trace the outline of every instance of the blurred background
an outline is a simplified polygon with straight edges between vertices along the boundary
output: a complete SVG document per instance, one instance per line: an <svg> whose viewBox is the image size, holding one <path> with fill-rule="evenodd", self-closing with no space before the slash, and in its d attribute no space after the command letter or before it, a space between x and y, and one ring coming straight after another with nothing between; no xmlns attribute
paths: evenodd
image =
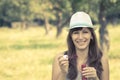
<svg viewBox="0 0 120 80"><path fill-rule="evenodd" d="M66 50L67 50L66 41L66 37L68 33L68 31L70 16L77 11L84 11L88 13L91 17L93 23L96 28L95 33L96 31L98 41L99 43L99 47L100 47L106 56L107 54L109 58L110 70L110 80L119 80L120 78L119 74L120 70L120 63L119 65L120 57L120 36L119 38L120 32L120 0L0 0L0 54L0 80L51 80L52 67L52 63L55 55Z"/></svg>

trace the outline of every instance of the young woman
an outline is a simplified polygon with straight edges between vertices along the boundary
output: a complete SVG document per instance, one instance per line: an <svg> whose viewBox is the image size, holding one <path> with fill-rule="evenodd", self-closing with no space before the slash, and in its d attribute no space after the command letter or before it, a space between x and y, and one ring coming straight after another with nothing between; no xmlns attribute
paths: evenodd
<svg viewBox="0 0 120 80"><path fill-rule="evenodd" d="M108 58L102 53L98 47L98 46L95 33L94 31L94 27L93 26L90 18L89 15L84 12L76 12L76 13L72 15L70 22L70 26L68 36L67 38L68 50L62 53L58 54L55 58L53 65L52 74L52 80L109 80L109 69Z"/></svg>

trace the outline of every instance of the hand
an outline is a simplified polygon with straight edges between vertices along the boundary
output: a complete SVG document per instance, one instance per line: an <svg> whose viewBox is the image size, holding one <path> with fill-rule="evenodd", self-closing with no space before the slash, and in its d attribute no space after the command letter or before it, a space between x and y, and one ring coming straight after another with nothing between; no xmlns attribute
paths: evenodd
<svg viewBox="0 0 120 80"><path fill-rule="evenodd" d="M61 71L66 74L68 73L68 68L69 64L68 57L67 55L62 56L64 55L62 55L58 57L58 60Z"/></svg>
<svg viewBox="0 0 120 80"><path fill-rule="evenodd" d="M85 76L86 78L93 79L97 79L97 75L96 70L94 67L85 67L84 69L83 67L82 76Z"/></svg>

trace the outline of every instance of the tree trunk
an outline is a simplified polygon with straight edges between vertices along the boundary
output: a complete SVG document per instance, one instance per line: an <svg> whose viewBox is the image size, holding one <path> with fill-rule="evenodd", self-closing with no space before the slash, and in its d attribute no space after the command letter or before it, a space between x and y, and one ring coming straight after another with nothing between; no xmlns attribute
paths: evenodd
<svg viewBox="0 0 120 80"><path fill-rule="evenodd" d="M60 14L59 12L57 16L58 20L58 24L56 28L57 28L57 31L56 38L58 38L62 32L63 27L67 24L69 20L71 15L70 15L65 19L63 20L61 11Z"/></svg>
<svg viewBox="0 0 120 80"><path fill-rule="evenodd" d="M45 17L45 34L48 35L50 30L49 21L47 17Z"/></svg>
<svg viewBox="0 0 120 80"><path fill-rule="evenodd" d="M28 27L27 23L28 25L27 20L26 22L25 20L21 22L21 30L24 30L28 28Z"/></svg>
<svg viewBox="0 0 120 80"><path fill-rule="evenodd" d="M105 8L104 1L102 0L100 4L99 18L100 27L99 31L100 37L100 44L101 50L105 53L107 53L109 49L109 45L110 47L109 42L109 35L108 31L106 27L107 27L107 24L105 12Z"/></svg>
<svg viewBox="0 0 120 80"><path fill-rule="evenodd" d="M62 32L62 27L58 25L57 27L57 31L56 38L58 38Z"/></svg>
<svg viewBox="0 0 120 80"><path fill-rule="evenodd" d="M57 28L57 32L56 37L58 38L60 35L62 31L62 13L60 11L57 15L58 21Z"/></svg>

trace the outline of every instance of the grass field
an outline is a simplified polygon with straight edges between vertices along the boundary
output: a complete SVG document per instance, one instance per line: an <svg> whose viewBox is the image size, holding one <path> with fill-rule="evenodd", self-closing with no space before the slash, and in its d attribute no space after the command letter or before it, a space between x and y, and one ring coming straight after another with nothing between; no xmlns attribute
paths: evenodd
<svg viewBox="0 0 120 80"><path fill-rule="evenodd" d="M54 57L57 53L62 52L66 50L66 40L67 31L66 27L63 31L62 35L57 39L55 38L55 34L56 32L54 28L52 28L52 30L49 35L45 36L44 28L40 27L36 27L34 28L30 28L26 30L13 29L5 28L0 28L0 69L0 80L51 80L51 78L52 62ZM120 59L120 53L119 55L120 49L120 36L119 38L120 32L120 26L116 27L112 28L114 27L109 26L108 31L109 29L110 39L110 50L108 54L109 55L110 71L110 80L120 80L119 71L120 73L120 63L119 65ZM98 34L98 32L96 29L96 33Z"/></svg>

